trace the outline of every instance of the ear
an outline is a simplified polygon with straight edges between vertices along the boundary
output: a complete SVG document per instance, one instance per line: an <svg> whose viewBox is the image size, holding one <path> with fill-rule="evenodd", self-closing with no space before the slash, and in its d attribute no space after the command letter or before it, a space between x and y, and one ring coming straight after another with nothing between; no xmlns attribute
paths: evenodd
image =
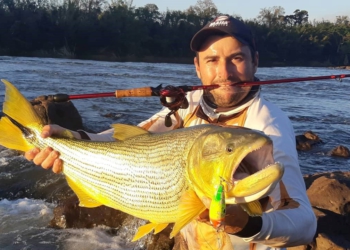
<svg viewBox="0 0 350 250"><path fill-rule="evenodd" d="M201 76L199 62L197 55L195 58L194 56L194 63L197 75L198 78L201 79Z"/></svg>
<svg viewBox="0 0 350 250"><path fill-rule="evenodd" d="M259 60L259 54L256 50L254 58L254 63L253 61L254 65L254 73L256 73L258 68Z"/></svg>

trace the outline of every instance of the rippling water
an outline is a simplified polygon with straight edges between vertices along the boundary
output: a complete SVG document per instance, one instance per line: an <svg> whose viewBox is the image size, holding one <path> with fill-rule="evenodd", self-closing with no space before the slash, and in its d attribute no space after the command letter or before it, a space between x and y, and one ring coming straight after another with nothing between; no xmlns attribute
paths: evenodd
<svg viewBox="0 0 350 250"><path fill-rule="evenodd" d="M110 235L105 228L60 230L50 229L46 227L51 218L54 205L47 198L46 192L55 193L55 187L49 186L59 177L32 165L12 150L1 150L0 155L0 203L0 249L133 249L142 248L142 245L126 245L126 238L131 236ZM41 95L63 93L72 95L89 93L112 92L118 89L164 85L199 85L200 83L196 76L193 65L142 63L127 63L14 57L0 57L0 78L10 80L29 100ZM310 152L299 152L300 166L304 174L334 170L349 171L350 159L330 157L327 152L339 144L350 148L350 113L349 108L350 78L346 78L341 82L334 80L327 80L269 85L263 86L263 96L283 109L292 120L296 135L312 129L325 142ZM82 116L85 126L95 131L101 131L108 128L111 123L121 123L136 124L147 118L161 108L158 97L150 98L126 98L122 99L108 98L73 100L74 104ZM285 68L260 68L256 74L261 80L342 74L349 74L350 71L322 68L283 67ZM4 101L4 86L0 84L0 103ZM106 117L106 113L113 116Z"/></svg>

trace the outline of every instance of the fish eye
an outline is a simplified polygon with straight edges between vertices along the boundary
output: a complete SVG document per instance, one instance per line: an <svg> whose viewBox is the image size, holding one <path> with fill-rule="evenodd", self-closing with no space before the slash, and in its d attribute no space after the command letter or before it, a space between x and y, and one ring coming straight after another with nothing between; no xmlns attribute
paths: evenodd
<svg viewBox="0 0 350 250"><path fill-rule="evenodd" d="M228 146L227 144L226 151L229 153L233 152L233 145L229 144Z"/></svg>

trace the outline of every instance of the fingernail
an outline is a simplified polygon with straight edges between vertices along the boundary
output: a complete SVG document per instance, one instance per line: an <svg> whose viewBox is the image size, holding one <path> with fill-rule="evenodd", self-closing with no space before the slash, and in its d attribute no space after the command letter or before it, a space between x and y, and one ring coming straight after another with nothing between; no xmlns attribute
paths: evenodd
<svg viewBox="0 0 350 250"><path fill-rule="evenodd" d="M29 154L34 155L32 154L37 154L38 152L37 148L34 148L30 150L29 153Z"/></svg>
<svg viewBox="0 0 350 250"><path fill-rule="evenodd" d="M51 154L52 150L50 147L48 147L44 149L45 153L50 154Z"/></svg>
<svg viewBox="0 0 350 250"><path fill-rule="evenodd" d="M60 159L56 159L54 162L54 166L53 170L55 173L59 173L62 172L63 169L62 164Z"/></svg>
<svg viewBox="0 0 350 250"><path fill-rule="evenodd" d="M56 158L58 157L58 153L56 151L52 151L50 154L51 157Z"/></svg>

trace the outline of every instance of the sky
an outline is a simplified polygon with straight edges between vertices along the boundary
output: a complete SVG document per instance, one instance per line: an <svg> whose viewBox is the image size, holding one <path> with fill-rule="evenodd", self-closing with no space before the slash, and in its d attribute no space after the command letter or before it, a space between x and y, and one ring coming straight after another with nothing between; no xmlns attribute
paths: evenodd
<svg viewBox="0 0 350 250"><path fill-rule="evenodd" d="M318 21L327 20L332 22L335 21L336 16L350 16L350 0L335 0L331 1L327 0L290 0L286 1L276 0L212 0L219 12L226 14L237 15L241 16L243 20L256 18L259 14L260 10L264 8L269 8L275 6L282 6L285 10L285 14L288 15L292 14L297 9L309 11L309 21L317 20ZM183 11L197 3L197 0L133 0L133 6L138 7L143 7L147 4L156 4L160 12L164 12L167 10L178 10Z"/></svg>

